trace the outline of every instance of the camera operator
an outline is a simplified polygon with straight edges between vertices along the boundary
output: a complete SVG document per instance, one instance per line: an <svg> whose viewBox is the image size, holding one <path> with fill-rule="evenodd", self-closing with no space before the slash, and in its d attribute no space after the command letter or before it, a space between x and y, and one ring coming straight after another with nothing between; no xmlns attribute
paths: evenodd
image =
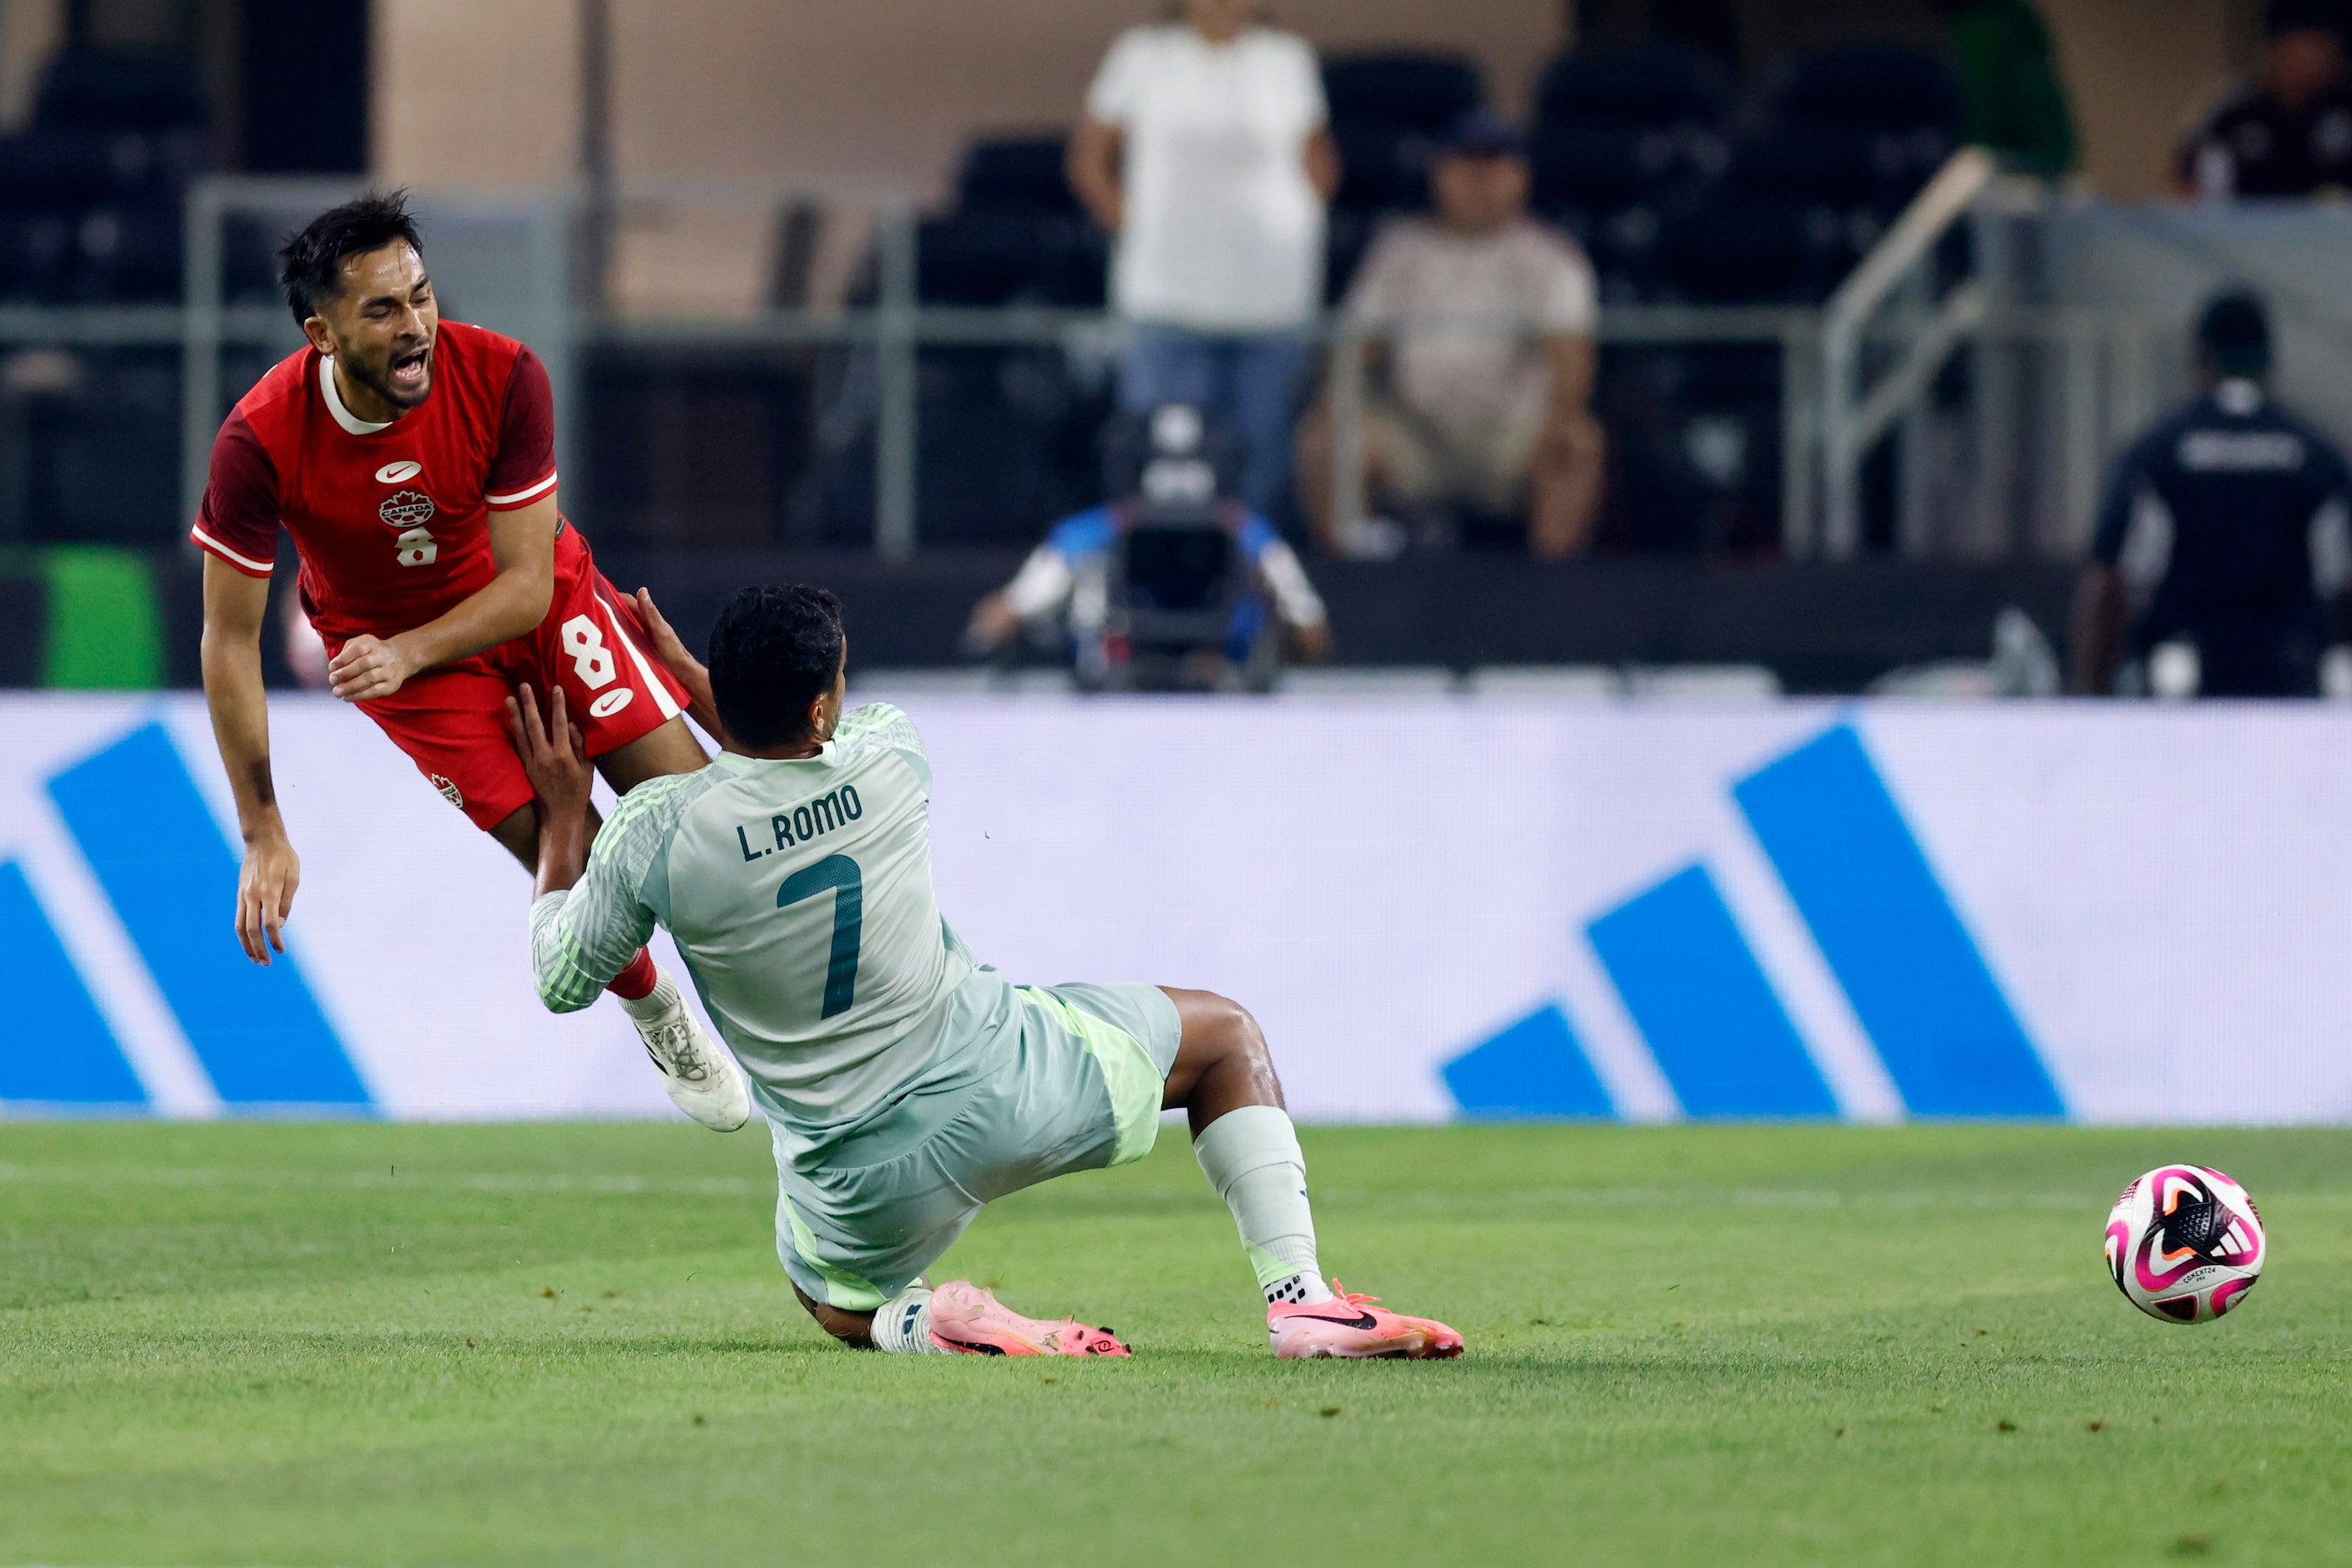
<svg viewBox="0 0 2352 1568"><path fill-rule="evenodd" d="M1234 689L1269 685L1286 634L1290 658L1314 663L1329 657L1330 637L1325 609L1296 553L1269 523L1234 497L1234 445L1189 405L1169 405L1121 421L1106 442L1112 500L1060 521L1008 584L976 604L964 637L968 654L987 658L1009 647L1024 628L1047 628L1058 615L1082 685L1130 689Z"/></svg>

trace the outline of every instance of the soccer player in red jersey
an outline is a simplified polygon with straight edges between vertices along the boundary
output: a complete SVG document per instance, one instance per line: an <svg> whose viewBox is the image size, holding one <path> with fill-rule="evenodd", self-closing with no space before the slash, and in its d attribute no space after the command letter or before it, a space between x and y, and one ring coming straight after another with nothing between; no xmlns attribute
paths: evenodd
<svg viewBox="0 0 2352 1568"><path fill-rule="evenodd" d="M299 861L274 799L259 647L281 524L299 552L301 605L328 647L332 692L365 711L445 796L530 868L538 859L533 790L509 739L504 703L520 687L528 701L563 690L589 755L618 793L656 775L695 772L709 760L681 719L685 691L656 658L636 608L597 572L586 542L558 511L551 385L539 359L517 341L439 317L415 226L399 194L366 195L320 216L281 249L281 282L310 344L272 368L237 405L216 437L206 492L191 537L205 552L202 670L215 735L246 840L235 927L248 957L265 965L278 950L299 879ZM749 1096L737 1065L694 1023L675 984L644 950L609 985L635 1024L673 1100L705 1125L729 1131L749 1118Z"/></svg>

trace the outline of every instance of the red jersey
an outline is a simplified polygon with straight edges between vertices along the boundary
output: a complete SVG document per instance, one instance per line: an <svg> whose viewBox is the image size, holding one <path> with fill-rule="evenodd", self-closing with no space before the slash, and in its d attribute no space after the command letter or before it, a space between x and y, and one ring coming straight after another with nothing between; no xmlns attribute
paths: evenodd
<svg viewBox="0 0 2352 1568"><path fill-rule="evenodd" d="M489 542L488 513L533 504L556 488L552 390L541 362L523 344L483 329L444 320L436 330L429 398L400 419L381 426L354 418L338 395L331 360L308 346L272 368L237 405L215 438L207 489L191 536L198 545L247 575L268 578L273 568L280 523L291 534L301 560L300 585L312 619L331 647L362 633L388 637L430 622L491 583L497 571Z"/></svg>

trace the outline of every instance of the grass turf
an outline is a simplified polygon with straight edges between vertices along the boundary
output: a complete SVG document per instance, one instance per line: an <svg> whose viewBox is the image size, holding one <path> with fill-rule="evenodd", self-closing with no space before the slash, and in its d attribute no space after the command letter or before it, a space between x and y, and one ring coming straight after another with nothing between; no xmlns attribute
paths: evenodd
<svg viewBox="0 0 2352 1568"><path fill-rule="evenodd" d="M994 1205L944 1262L1035 1312L1075 1309L1140 1347L1129 1363L887 1358L834 1348L796 1310L772 1257L764 1142L670 1126L409 1127L0 1123L0 1563L1632 1562L1643 1563L2352 1563L2352 1134L2326 1131L2112 1132L2021 1128L1326 1131L1307 1135L1327 1268L1466 1332L1470 1353L1452 1363L1275 1363L1227 1219L1172 1134L1140 1165L1064 1181ZM2250 1184L2273 1228L2271 1275L2232 1319L2193 1330L2143 1320L2114 1292L2098 1257L2105 1209L2129 1175L2177 1157L2219 1164Z"/></svg>

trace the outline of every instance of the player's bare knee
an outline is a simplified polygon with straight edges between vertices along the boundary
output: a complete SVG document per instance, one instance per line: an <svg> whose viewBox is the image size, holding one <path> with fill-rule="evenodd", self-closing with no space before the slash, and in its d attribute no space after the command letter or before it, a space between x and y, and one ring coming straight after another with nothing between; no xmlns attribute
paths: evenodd
<svg viewBox="0 0 2352 1568"><path fill-rule="evenodd" d="M1228 1041L1227 1054L1252 1062L1270 1065L1271 1058L1265 1034L1251 1012L1240 1004L1229 998L1218 997L1227 1013L1224 1029Z"/></svg>

